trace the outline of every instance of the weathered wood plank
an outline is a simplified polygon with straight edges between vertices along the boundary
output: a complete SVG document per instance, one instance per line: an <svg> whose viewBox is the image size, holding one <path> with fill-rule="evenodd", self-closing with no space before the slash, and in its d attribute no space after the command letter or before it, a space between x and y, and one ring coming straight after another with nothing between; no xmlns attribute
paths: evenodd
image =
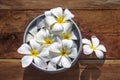
<svg viewBox="0 0 120 80"><path fill-rule="evenodd" d="M75 18L74 19L77 24L80 28L82 32L89 32L104 33L108 33L106 32L112 33L116 33L120 32L120 14L119 16L120 10L96 10L92 11L92 10L89 11L85 10L87 11L81 10L82 11L76 10L71 10L72 12L75 16ZM22 32L24 31L28 23L34 18L39 15L44 13L45 10L36 10L34 11L30 10L26 11L8 10L1 10L0 15L0 33L7 33Z"/></svg>
<svg viewBox="0 0 120 80"><path fill-rule="evenodd" d="M78 25L81 30L83 38L90 38L91 35L96 35L102 42L106 47L107 49L106 58L120 58L119 51L120 53L120 41L119 43L120 35L120 16L119 14L120 10L105 10L84 11L72 10L72 11L75 15L74 21L75 19L75 21ZM40 10L31 11L33 10L22 11L12 10L14 11L8 10L9 11L3 10L2 11L0 14L0 49L0 58L21 58L21 55L17 54L16 53L17 48L22 44L23 33L26 27L26 26L29 22L31 20L38 15L43 13L44 11L45 10L38 11ZM81 55L81 58L88 58L88 56Z"/></svg>
<svg viewBox="0 0 120 80"><path fill-rule="evenodd" d="M89 80L91 79L96 80L100 79L98 80L108 80L106 79L113 80L118 80L120 79L119 74L120 76L120 60L104 60L106 61L100 60L82 60L75 65L71 68L64 72L56 74L51 74L45 73L32 66L32 65L27 68L23 69L22 70L21 64L19 60L13 60L5 59L7 60L2 59L4 60L0 60L0 80L15 80L13 79L18 80L49 80L47 79L54 80L62 80L60 79L65 80Z"/></svg>
<svg viewBox="0 0 120 80"><path fill-rule="evenodd" d="M20 58L23 56L17 53L17 49L19 48L22 43L23 39L23 33L15 33L11 34L1 34L0 37L0 58ZM88 38L89 40L91 36L94 35L96 35L100 40L102 45L103 44L106 46L107 50L107 52L105 54L106 58L112 58L110 59L115 58L120 58L120 53L119 55L120 49L120 43L119 38L120 40L120 36L119 34L107 33L106 34L100 33L82 33L83 38ZM90 57L91 56L87 56L82 53L81 52L80 59L91 59L96 58L96 56Z"/></svg>
<svg viewBox="0 0 120 80"><path fill-rule="evenodd" d="M31 0L33 1L25 0L1 0L0 3L0 9L49 9L55 7L60 6L64 8L77 9L120 9L120 0L76 0L78 1L70 0L65 0L67 1L61 0L57 1L55 0L49 0L51 1L45 0Z"/></svg>

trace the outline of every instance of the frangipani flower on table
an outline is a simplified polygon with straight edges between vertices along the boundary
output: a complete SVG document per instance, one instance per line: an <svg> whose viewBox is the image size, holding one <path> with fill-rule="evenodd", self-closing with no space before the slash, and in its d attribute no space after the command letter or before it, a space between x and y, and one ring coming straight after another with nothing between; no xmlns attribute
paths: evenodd
<svg viewBox="0 0 120 80"><path fill-rule="evenodd" d="M106 52L106 49L105 46L101 44L100 43L99 39L96 36L93 36L91 37L91 41L85 38L84 39L82 39L82 41L84 45L83 45L83 52L84 52L84 54L88 55L93 53L93 51L95 52L96 56L100 59L104 57L104 55L103 52ZM92 42L91 42L92 41Z"/></svg>
<svg viewBox="0 0 120 80"><path fill-rule="evenodd" d="M70 20L75 16L67 9L65 9L63 13L63 11L61 7L57 7L59 8L50 9L52 10L45 12L45 18L46 22L51 28L51 32L55 33L53 34L58 34L64 30L64 27L68 26L70 23L71 24L69 20ZM68 24L68 23L69 23L69 24Z"/></svg>
<svg viewBox="0 0 120 80"><path fill-rule="evenodd" d="M71 66L71 61L72 63L71 57L72 59L76 58L77 54L77 49L74 45L74 42L71 40L62 40L61 42L57 42L53 43L50 47L50 56L51 60L50 61L62 67L66 68L70 68Z"/></svg>
<svg viewBox="0 0 120 80"><path fill-rule="evenodd" d="M28 33L26 37L26 42L30 41L30 40L34 39L35 35L37 34L38 30L37 26L35 26L35 27L31 29Z"/></svg>
<svg viewBox="0 0 120 80"><path fill-rule="evenodd" d="M46 52L46 50L41 47L40 44L39 44L33 40L30 40L29 44L30 42L30 45L26 44L27 43L22 44L18 50L17 49L18 53L23 54L25 54L25 56L23 57L21 61L22 63L22 67L27 67L28 66L33 62L37 65L41 67L42 68L46 68L47 67L47 63L45 61L46 56L47 56L50 54ZM47 58L46 61L48 60Z"/></svg>
<svg viewBox="0 0 120 80"><path fill-rule="evenodd" d="M55 40L55 39L53 35L54 34L50 34L49 30L45 29L42 29L36 34L35 39L36 41L42 45L40 46L49 47Z"/></svg>
<svg viewBox="0 0 120 80"><path fill-rule="evenodd" d="M72 25L68 23L65 23L69 25L65 27L64 28L64 29L62 33L60 35L61 39L73 40L77 40L77 38L75 34L72 29Z"/></svg>

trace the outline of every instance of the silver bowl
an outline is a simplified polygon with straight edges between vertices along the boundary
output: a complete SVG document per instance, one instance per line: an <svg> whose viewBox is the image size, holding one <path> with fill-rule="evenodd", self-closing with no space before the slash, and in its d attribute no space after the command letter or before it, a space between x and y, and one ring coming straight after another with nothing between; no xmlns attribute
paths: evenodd
<svg viewBox="0 0 120 80"><path fill-rule="evenodd" d="M80 30L76 24L73 20L69 20L73 23L74 28L73 26L73 30L78 39L79 40L75 41L77 45L78 49L77 47L78 54L76 58L72 61L72 66L71 67L76 63L80 55L80 54L82 47L82 38ZM25 30L23 41L23 43L26 43L26 36L28 33L28 31L38 24L41 20L45 18L45 15L43 14L41 15L40 15L35 18L28 24L26 29ZM32 62L33 67L34 66L40 70L41 70L48 73L57 73L62 72L68 69L69 68L60 68L56 70L50 71L52 70L49 71L38 66L34 63ZM39 27L38 26L38 28L39 28Z"/></svg>

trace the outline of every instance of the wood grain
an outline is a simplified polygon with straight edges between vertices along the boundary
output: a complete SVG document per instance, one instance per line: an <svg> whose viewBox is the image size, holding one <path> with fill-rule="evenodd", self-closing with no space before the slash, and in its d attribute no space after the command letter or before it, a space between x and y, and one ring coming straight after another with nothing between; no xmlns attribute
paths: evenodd
<svg viewBox="0 0 120 80"><path fill-rule="evenodd" d="M120 79L119 75L120 75L119 71L120 73L120 60L96 60L98 61L94 60L82 60L75 65L71 68L64 72L56 74L50 74L43 72L32 66L32 65L24 69L22 69L21 64L19 60L8 59L4 60L3 60L4 59L0 60L0 80L49 80L47 79L54 80L74 80L72 79L77 80L90 80L88 79L97 80L97 79L104 80L118 80Z"/></svg>
<svg viewBox="0 0 120 80"><path fill-rule="evenodd" d="M64 0L66 1L62 0L49 0L51 1L45 0L31 0L33 1L27 0L0 0L0 9L18 9L16 10L21 9L49 9L60 6L64 8L75 9L120 9L120 0L76 0L78 1L70 0Z"/></svg>
<svg viewBox="0 0 120 80"><path fill-rule="evenodd" d="M101 43L105 45L107 49L106 58L120 58L120 53L119 55L120 49L120 40L119 42L120 36L120 16L119 14L120 10L97 10L91 11L85 10L78 11L80 10L70 10L75 14L75 18L74 19L77 24L79 27L82 33L82 37L90 39L90 38L92 35L96 35L101 41ZM41 14L43 14L43 13L45 10L9 10L0 10L2 11L0 14L0 50L0 58L19 58L23 57L17 53L17 49L22 43L24 31L27 25L32 19ZM81 55L81 59L85 59L89 58L89 57L82 54ZM92 58L96 58L96 55L95 57Z"/></svg>

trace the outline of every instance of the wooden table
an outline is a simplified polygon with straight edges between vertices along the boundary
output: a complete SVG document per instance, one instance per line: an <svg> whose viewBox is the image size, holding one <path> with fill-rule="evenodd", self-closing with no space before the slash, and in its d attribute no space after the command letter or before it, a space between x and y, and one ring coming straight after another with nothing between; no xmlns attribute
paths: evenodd
<svg viewBox="0 0 120 80"><path fill-rule="evenodd" d="M0 80L120 80L120 0L48 0L0 0ZM30 67L24 69L21 67L21 63L20 60L23 55L18 54L16 50L18 49L18 48L22 43L24 31L28 23L35 17L44 13L44 11L48 10L52 8L59 7L57 6L61 6L61 7L70 9L71 11L75 16L74 21L75 19L75 21L79 27L82 33L83 38L87 38L90 39L91 35L96 35L101 41L101 43L105 45L107 49L107 51L105 54L105 59L101 60L98 60L94 54L91 58L90 56L85 56L82 52L79 59L75 66L74 66L68 70L62 73L54 74L48 74L41 71L40 71L32 66L28 66Z"/></svg>

